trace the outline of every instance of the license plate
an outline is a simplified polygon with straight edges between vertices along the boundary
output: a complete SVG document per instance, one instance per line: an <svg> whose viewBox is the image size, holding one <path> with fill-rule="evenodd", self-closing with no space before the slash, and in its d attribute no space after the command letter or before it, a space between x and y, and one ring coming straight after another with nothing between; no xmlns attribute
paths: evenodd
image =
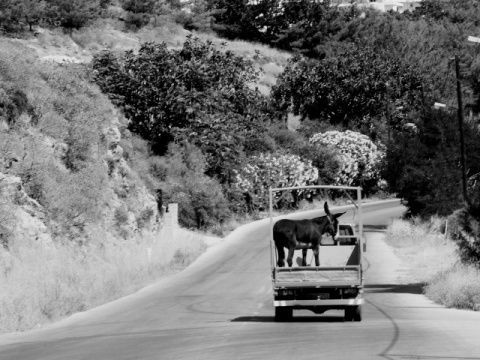
<svg viewBox="0 0 480 360"><path fill-rule="evenodd" d="M329 299L329 293L319 293L318 295L317 293L317 297L320 301L321 300Z"/></svg>

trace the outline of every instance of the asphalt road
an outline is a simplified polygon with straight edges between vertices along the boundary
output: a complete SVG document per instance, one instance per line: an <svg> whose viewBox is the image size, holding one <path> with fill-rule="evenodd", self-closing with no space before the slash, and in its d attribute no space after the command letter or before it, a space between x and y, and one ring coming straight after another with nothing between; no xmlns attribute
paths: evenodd
<svg viewBox="0 0 480 360"><path fill-rule="evenodd" d="M295 311L293 322L275 324L270 275L270 257L268 245L269 220L253 223L239 228L222 243L212 248L186 270L146 288L135 294L117 301L77 315L44 329L0 337L0 360L81 359L291 359L480 359L480 312L447 309L434 304L423 296L419 284L402 284L399 279L405 269L384 242L382 232L377 229L404 210L397 202L364 208L364 221L368 228L377 230L367 233L368 248L365 254L366 274L366 291L362 322L344 322L342 311L328 311L320 316L307 311ZM340 219L349 221L352 215L348 213Z"/></svg>

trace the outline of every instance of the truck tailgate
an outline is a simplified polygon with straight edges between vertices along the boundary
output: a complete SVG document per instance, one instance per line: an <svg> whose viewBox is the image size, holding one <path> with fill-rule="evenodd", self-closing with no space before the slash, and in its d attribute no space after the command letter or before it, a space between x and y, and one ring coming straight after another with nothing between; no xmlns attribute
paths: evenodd
<svg viewBox="0 0 480 360"><path fill-rule="evenodd" d="M311 267L275 268L274 281L274 287L295 287L318 286L338 286L361 285L361 276L360 265L356 265L354 266L332 267Z"/></svg>

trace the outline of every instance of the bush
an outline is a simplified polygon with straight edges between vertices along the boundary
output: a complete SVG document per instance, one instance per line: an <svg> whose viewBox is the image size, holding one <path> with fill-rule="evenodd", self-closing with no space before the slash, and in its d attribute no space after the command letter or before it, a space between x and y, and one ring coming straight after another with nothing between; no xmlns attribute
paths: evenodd
<svg viewBox="0 0 480 360"><path fill-rule="evenodd" d="M269 201L269 188L276 188L297 186L314 185L318 180L318 170L312 165L311 161L302 161L300 157L296 155L266 153L249 158L248 164L236 172L235 186L247 193L252 197L257 206L264 209L268 207ZM297 207L300 200L304 198L309 198L313 195L311 191L298 190L289 192L290 198L284 198L285 194L277 194L276 207Z"/></svg>
<svg viewBox="0 0 480 360"><path fill-rule="evenodd" d="M434 301L447 307L453 307L463 309L469 309L480 310L480 270L476 266L458 264L447 270L441 272L431 280L425 289L425 294Z"/></svg>
<svg viewBox="0 0 480 360"><path fill-rule="evenodd" d="M161 186L166 198L170 202L174 202L179 204L179 223L183 226L191 228L196 227L209 227L216 223L225 221L230 215L228 204L223 194L221 185L213 179L205 175L206 160L200 149L188 143L183 143L181 146L172 144L165 159L167 167L167 173L166 180L159 186Z"/></svg>
<svg viewBox="0 0 480 360"><path fill-rule="evenodd" d="M29 115L34 116L35 114L33 106L30 104L26 95L22 90L6 83L2 83L0 89L0 121L2 120L6 121L10 125L14 125L16 121L23 113L27 113Z"/></svg>
<svg viewBox="0 0 480 360"><path fill-rule="evenodd" d="M99 15L100 5L99 0L48 0L48 7L46 11L47 17L52 23L58 23L63 27L70 30L82 28L90 22L96 19Z"/></svg>
<svg viewBox="0 0 480 360"><path fill-rule="evenodd" d="M382 148L376 145L365 135L348 130L344 132L334 131L314 134L309 141L320 148L325 147L329 147L338 153L340 160L341 167L334 181L334 185L355 186L361 186L366 194L371 193L377 186L380 179L380 166L384 156Z"/></svg>
<svg viewBox="0 0 480 360"><path fill-rule="evenodd" d="M125 19L125 23L127 27L127 29L135 30L140 28L148 24L150 20L150 16L147 14L143 14L128 12L126 17Z"/></svg>
<svg viewBox="0 0 480 360"><path fill-rule="evenodd" d="M449 218L449 223L451 228L449 232L457 244L460 258L464 264L480 267L480 198L478 190L480 187L477 186L477 193L473 194L470 205L468 205L454 212Z"/></svg>
<svg viewBox="0 0 480 360"><path fill-rule="evenodd" d="M284 126L278 125L274 125L270 127L270 134L275 140L278 146L290 153L298 156L305 161L311 161L313 166L317 167L319 174L319 178L318 182L321 184L333 184L341 168L341 163L336 151L334 149L327 147L320 147L310 143L304 136L304 134L290 130Z"/></svg>

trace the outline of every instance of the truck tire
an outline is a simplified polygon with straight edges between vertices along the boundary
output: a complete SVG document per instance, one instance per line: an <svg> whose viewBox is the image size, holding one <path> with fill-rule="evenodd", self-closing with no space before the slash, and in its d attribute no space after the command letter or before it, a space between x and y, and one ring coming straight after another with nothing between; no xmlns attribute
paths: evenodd
<svg viewBox="0 0 480 360"><path fill-rule="evenodd" d="M358 305L360 306L356 306L353 315L353 320L357 322L363 321L362 320L362 306Z"/></svg>
<svg viewBox="0 0 480 360"><path fill-rule="evenodd" d="M362 320L362 307L360 306L350 306L345 309L345 321L354 321L358 322Z"/></svg>
<svg viewBox="0 0 480 360"><path fill-rule="evenodd" d="M293 309L290 307L275 307L275 321L277 322L290 321L293 315Z"/></svg>

